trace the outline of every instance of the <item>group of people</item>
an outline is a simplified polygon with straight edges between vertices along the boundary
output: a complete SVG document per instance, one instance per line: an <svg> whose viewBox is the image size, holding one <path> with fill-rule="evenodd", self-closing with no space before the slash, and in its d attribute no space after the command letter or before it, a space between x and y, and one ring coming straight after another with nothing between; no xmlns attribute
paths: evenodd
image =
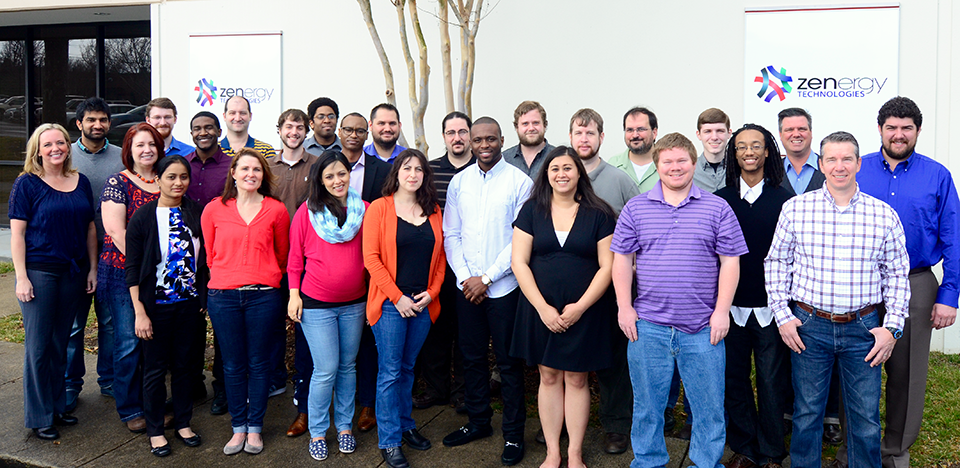
<svg viewBox="0 0 960 468"><path fill-rule="evenodd" d="M580 109L569 120L569 145L555 147L546 142L547 113L539 103L525 100L513 113L519 145L503 150L504 134L497 120L452 112L441 123L447 154L435 160L398 144L400 113L390 103L341 117L336 102L324 97L278 116L278 150L246 133L253 112L247 99L237 95L224 102L225 137L216 114L201 111L189 121L194 148L172 138L177 108L165 97L149 102L146 121L128 130L121 149L106 142L110 108L97 97L77 107L78 141L57 124L40 125L28 141L24 168L10 194L12 249L26 336L24 376L25 424L41 439L58 439L57 426L72 425L83 375L82 336L92 296L99 326L98 384L130 431L147 433L154 456L171 454L165 427L190 448L202 443L190 426L193 399L206 394L202 372L207 312L214 328L213 414L230 413L233 433L222 452L260 454L267 398L285 390L286 315L295 325L295 418L286 435L310 434L309 455L326 459L331 404L339 452L355 451L354 414L360 431L376 428L382 457L390 467L410 466L401 448L431 449L412 417L412 409L447 403L468 414L468 422L442 440L450 448L492 435L490 347L501 382L503 465L515 465L525 457L524 361L539 370L538 407L547 468L562 465L561 432L568 433L567 466L584 467L582 447L590 411L589 371L597 372L606 453L634 452L633 468L667 464L664 432L672 429L680 381L685 389L690 458L697 466L719 466L725 443L736 453L724 467L778 467L790 453L792 467L820 466L821 439L842 443L835 466L908 466L910 448L920 430L931 330L953 325L958 300L957 193L948 170L915 150L923 115L909 98L894 97L878 111L881 151L862 157L854 135L838 131L822 139L819 155L812 151L812 116L801 108L786 109L778 115L782 155L772 132L750 123L732 133L728 116L717 108L699 115L696 134L704 151L678 132L657 138L657 116L647 108L633 107L623 117L625 152L602 160L603 119L594 109ZM880 432L880 364L888 371L886 427ZM427 386L424 395L412 396L416 369ZM943 280L939 285L930 267L943 262ZM854 429L841 436L837 416ZM167 401L165 378L170 371L172 399Z"/></svg>

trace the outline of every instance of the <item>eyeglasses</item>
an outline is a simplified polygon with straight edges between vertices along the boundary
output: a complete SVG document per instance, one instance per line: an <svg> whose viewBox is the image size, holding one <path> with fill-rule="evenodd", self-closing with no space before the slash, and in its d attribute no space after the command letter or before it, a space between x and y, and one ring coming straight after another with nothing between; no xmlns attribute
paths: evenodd
<svg viewBox="0 0 960 468"><path fill-rule="evenodd" d="M315 120L337 120L337 115L332 113L330 114L319 114L314 117Z"/></svg>
<svg viewBox="0 0 960 468"><path fill-rule="evenodd" d="M736 153L745 153L749 147L754 153L758 153L764 150L766 148L762 145L758 144L751 145L753 146L740 145L736 146Z"/></svg>
<svg viewBox="0 0 960 468"><path fill-rule="evenodd" d="M445 131L444 134L448 137L452 137L456 135L458 135L462 137L465 137L469 135L470 131L466 129L462 129L458 131L450 130Z"/></svg>
<svg viewBox="0 0 960 468"><path fill-rule="evenodd" d="M352 134L356 134L359 137L365 136L367 133L367 129L361 128L360 127L356 128L345 127L341 127L341 131L344 136Z"/></svg>

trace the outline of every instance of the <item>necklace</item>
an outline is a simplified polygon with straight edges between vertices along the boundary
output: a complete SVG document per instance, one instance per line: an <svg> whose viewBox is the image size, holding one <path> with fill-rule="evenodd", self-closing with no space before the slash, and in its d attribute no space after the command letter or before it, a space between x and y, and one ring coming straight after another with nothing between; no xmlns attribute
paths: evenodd
<svg viewBox="0 0 960 468"><path fill-rule="evenodd" d="M147 184L151 184L155 183L156 179L156 178L151 179L147 179L133 170L129 171L137 177L142 181Z"/></svg>

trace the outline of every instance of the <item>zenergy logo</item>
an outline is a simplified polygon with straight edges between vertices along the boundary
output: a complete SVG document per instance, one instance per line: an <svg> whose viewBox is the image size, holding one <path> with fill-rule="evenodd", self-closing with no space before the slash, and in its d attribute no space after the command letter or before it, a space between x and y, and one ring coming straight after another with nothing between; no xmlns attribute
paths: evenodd
<svg viewBox="0 0 960 468"><path fill-rule="evenodd" d="M770 102L774 96L778 96L780 101L786 100L785 94L792 91L790 84L793 80L792 76L787 75L785 69L781 67L779 72L771 65L760 69L761 75L754 78L754 82L763 83L757 96L766 102ZM771 74L775 78L780 81L779 85L770 79ZM768 88L770 91L767 95Z"/></svg>
<svg viewBox="0 0 960 468"><path fill-rule="evenodd" d="M762 84L757 96L767 102L771 102L775 95L783 102L787 94L792 93L799 98L861 98L874 93L880 93L887 82L888 78L864 77L841 77L807 78L801 77L795 78L787 74L784 67L777 69L770 65L760 69L760 75L755 77L753 81Z"/></svg>
<svg viewBox="0 0 960 468"><path fill-rule="evenodd" d="M213 105L214 100L217 99L217 87L214 85L212 80L207 80L206 78L202 78L197 82L197 86L194 87L194 91L199 92L196 101L203 107L207 105Z"/></svg>

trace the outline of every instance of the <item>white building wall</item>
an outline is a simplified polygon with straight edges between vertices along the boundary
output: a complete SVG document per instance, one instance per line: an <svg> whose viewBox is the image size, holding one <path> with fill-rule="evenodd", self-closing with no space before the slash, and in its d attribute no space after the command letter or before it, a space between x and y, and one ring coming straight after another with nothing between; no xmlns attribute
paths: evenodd
<svg viewBox="0 0 960 468"><path fill-rule="evenodd" d="M625 110L636 104L648 106L658 114L660 135L678 130L694 140L696 116L709 106L726 110L737 128L743 123L744 11L745 7L822 6L822 0L768 0L763 2L692 0L680 2L612 0L595 3L569 0L501 0L485 13L477 40L477 60L473 116L491 115L504 126L507 147L518 143L511 126L513 108L524 99L541 101L549 115L548 139L554 144L566 143L569 116L580 107L593 107L606 118L606 138L602 156L623 151L621 118ZM338 102L342 114L354 111L364 113L385 98L382 69L355 0L291 0L269 3L258 0L196 0L159 3L152 6L154 56L153 95L168 96L186 109L196 80L187 73L188 54L202 53L217 61L218 51L189 51L189 34L283 31L283 107L304 108L317 96L330 96ZM950 1L906 0L900 4L900 52L891 51L889 60L899 60L900 94L916 100L926 117L917 149L940 160L956 173L960 170L960 155L950 153L959 134L950 130L950 123L960 121L960 93L950 93L960 82L960 36L952 34L960 14ZM421 19L429 50L430 76L430 103L425 122L431 158L443 154L440 121L446 113L444 106L435 1L420 0ZM412 141L413 131L407 95L406 70L398 40L396 15L390 2L374 0L374 17L392 64L405 136ZM960 353L960 325L934 334L933 349ZM785 31L782 37L770 39L782 42L784 56L804 53L804 36L818 31ZM459 68L458 29L451 28L455 78ZM176 129L176 137L189 142L186 115ZM236 67L256 67L259 51L250 51L250 59ZM838 42L833 59L851 53ZM815 128L815 139L837 129ZM876 115L850 115L850 119L876 120ZM276 135L253 135L277 145ZM877 142L875 135L856 135L864 141ZM276 120L276 116L255 115L254 119ZM854 0L848 5L876 5Z"/></svg>

